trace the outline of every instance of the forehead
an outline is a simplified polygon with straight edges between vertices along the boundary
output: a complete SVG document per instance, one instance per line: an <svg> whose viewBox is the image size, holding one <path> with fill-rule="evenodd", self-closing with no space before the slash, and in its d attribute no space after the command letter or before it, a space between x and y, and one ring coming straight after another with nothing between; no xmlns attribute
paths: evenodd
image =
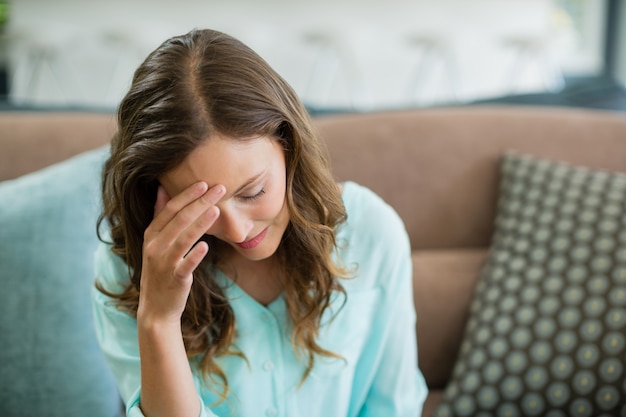
<svg viewBox="0 0 626 417"><path fill-rule="evenodd" d="M160 181L170 196L177 194L196 182L201 181L207 182L210 187L220 184L225 185L228 190L233 191L254 177L260 176L275 169L284 169L284 154L278 141L268 137L261 137L242 140L238 140L227 138L216 137L208 139L184 159L182 163L160 176Z"/></svg>

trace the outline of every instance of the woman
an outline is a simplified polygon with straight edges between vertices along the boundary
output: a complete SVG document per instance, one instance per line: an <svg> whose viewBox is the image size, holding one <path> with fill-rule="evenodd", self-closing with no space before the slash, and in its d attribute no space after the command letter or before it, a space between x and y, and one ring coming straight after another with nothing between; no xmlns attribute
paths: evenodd
<svg viewBox="0 0 626 417"><path fill-rule="evenodd" d="M99 226L107 225L107 235L96 255L96 289L93 293L96 329L101 346L116 376L129 416L164 416L418 416L427 391L417 365L409 244L403 225L394 211L368 189L350 182L338 186L333 180L324 150L303 107L293 90L254 52L234 38L212 30L197 30L164 42L137 69L130 90L118 108L118 130L103 172L103 211Z"/></svg>

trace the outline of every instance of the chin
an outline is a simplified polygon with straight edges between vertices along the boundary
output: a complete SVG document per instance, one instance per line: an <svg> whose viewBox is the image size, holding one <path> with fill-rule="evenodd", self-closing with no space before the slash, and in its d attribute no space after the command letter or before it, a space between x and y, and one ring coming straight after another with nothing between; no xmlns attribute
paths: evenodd
<svg viewBox="0 0 626 417"><path fill-rule="evenodd" d="M234 247L237 253L238 253L243 257L251 261L261 261L269 258L273 256L277 249L277 245L270 247L262 244L258 247L253 249L243 249L237 246Z"/></svg>

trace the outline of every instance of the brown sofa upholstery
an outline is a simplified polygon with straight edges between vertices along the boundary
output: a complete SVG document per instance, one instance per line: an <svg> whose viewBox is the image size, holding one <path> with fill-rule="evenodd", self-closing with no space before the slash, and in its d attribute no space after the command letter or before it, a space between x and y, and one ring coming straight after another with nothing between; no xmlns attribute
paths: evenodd
<svg viewBox="0 0 626 417"><path fill-rule="evenodd" d="M497 194L499 158L505 150L512 149L558 160L616 171L626 171L626 116L600 111L555 108L509 107L459 107L319 117L315 122L322 136L327 140L334 170L339 181L349 179L369 186L393 206L404 220L411 239L414 265L414 296L418 319L419 362L431 390L424 412L428 416L435 407L450 376L458 351L474 286L490 242ZM114 117L109 114L65 113L8 113L0 114L0 180L12 178L64 159L73 154L105 144L114 130Z"/></svg>

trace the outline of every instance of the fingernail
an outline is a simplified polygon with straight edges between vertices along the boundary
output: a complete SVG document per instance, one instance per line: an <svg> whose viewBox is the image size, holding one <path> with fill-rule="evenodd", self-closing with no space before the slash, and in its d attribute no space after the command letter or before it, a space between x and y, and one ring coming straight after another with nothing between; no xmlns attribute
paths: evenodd
<svg viewBox="0 0 626 417"><path fill-rule="evenodd" d="M201 192L205 192L208 188L208 186L206 182L201 181L196 184L197 189Z"/></svg>
<svg viewBox="0 0 626 417"><path fill-rule="evenodd" d="M222 185L218 185L215 187L216 189L215 191L218 196L225 194L226 190L226 188Z"/></svg>

